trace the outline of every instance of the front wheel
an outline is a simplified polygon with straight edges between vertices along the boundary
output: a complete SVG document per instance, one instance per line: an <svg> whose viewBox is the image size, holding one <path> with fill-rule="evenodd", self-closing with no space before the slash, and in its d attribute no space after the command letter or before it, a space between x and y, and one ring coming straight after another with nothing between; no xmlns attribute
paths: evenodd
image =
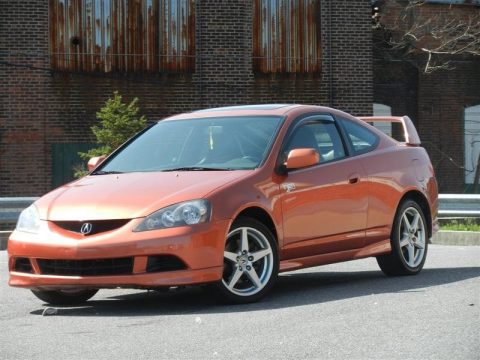
<svg viewBox="0 0 480 360"><path fill-rule="evenodd" d="M397 211L392 230L391 241L392 253L377 257L377 261L381 269L385 274L390 276L401 275L415 275L421 271L426 259L428 244L428 230L427 232L425 217L421 208L414 200L407 200L400 205Z"/></svg>
<svg viewBox="0 0 480 360"><path fill-rule="evenodd" d="M248 303L257 301L267 294L272 287L278 275L279 264L277 246L274 236L266 226L256 220L249 218L242 218L234 222L228 235L226 240L224 254L224 268L222 280L214 285L222 296L227 302L240 303Z"/></svg>
<svg viewBox="0 0 480 360"><path fill-rule="evenodd" d="M85 290L52 290L48 291L40 290L31 290L36 297L45 302L52 305L73 305L80 304L85 302L95 295L99 291L96 289L89 289Z"/></svg>

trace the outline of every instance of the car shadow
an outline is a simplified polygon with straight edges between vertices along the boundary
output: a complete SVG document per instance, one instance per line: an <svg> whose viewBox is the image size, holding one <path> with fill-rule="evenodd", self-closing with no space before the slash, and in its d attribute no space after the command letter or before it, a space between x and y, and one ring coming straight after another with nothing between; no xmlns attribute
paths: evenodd
<svg viewBox="0 0 480 360"><path fill-rule="evenodd" d="M424 288L452 283L473 278L480 276L480 267L464 267L460 268L447 268L425 269L418 276L392 277L386 277L380 271L340 272L333 272L291 273L281 274L271 294L259 303L240 305L222 305L212 292L204 291L199 287L191 287L176 291L161 292L149 291L111 296L106 299L88 301L83 307L56 307L56 316L152 316L247 312L260 311L322 303L378 294L391 293L411 292L415 291L422 292ZM34 315L42 315L44 308L29 312Z"/></svg>

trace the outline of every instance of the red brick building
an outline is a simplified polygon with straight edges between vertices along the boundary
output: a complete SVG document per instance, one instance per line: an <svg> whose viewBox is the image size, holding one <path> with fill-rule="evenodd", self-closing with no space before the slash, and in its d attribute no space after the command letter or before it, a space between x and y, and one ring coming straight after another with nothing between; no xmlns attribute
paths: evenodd
<svg viewBox="0 0 480 360"><path fill-rule="evenodd" d="M379 52L372 57L371 0L49 0L16 1L0 0L0 181L0 196L29 196L40 195L70 178L76 153L93 141L89 127L96 122L95 113L116 89L128 100L138 96L142 113L151 121L175 113L221 105L276 102L321 104L341 109L356 115L370 115L373 103L383 105L397 115L409 114L414 120L434 162L443 192L461 192L464 188L464 112L480 102L480 75L478 59L468 59L455 63L455 69L424 75L402 59L388 60ZM478 7L459 5L467 11L478 11ZM430 6L444 9L449 5L435 4Z"/></svg>
<svg viewBox="0 0 480 360"><path fill-rule="evenodd" d="M480 56L449 56L449 69L435 71L428 74L424 74L425 55L417 54L406 56L382 47L382 40L387 36L395 36L400 29L396 25L401 17L405 15L404 8L407 2L389 0L373 2L379 8L380 22L387 27L374 31L374 78L374 103L386 105L394 115L408 114L414 121L419 131L422 142L429 153L438 176L440 192L447 193L460 193L472 191L472 184L480 150ZM424 24L429 20L442 15L445 19L461 19L466 21L470 17L476 17L480 22L480 0L430 0L407 14L411 24ZM394 29L392 34L384 34L389 29Z"/></svg>
<svg viewBox="0 0 480 360"><path fill-rule="evenodd" d="M317 0L117 0L40 0L28 1L2 0L0 6L0 196L41 195L70 175L69 160L82 144L92 141L90 126L96 122L95 113L116 89L128 100L138 96L141 110L151 121L171 114L220 105L276 102L324 104L357 114L371 114L373 96L370 16L371 4L364 0L337 1Z"/></svg>

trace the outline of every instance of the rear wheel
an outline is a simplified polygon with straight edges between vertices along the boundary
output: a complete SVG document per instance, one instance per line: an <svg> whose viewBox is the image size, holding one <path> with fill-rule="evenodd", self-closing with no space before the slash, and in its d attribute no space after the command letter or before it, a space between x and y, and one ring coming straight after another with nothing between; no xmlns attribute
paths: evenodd
<svg viewBox="0 0 480 360"><path fill-rule="evenodd" d="M216 284L216 288L227 302L240 303L247 303L257 301L267 294L272 287L277 277L279 265L278 256L277 245L273 235L268 228L261 223L251 218L242 218L234 222L226 240L224 254L224 268L222 280Z"/></svg>
<svg viewBox="0 0 480 360"><path fill-rule="evenodd" d="M400 206L397 211L392 230L391 241L392 253L377 257L377 261L382 271L387 275L395 276L396 275L415 275L421 271L426 259L428 244L428 230L427 232L425 217L421 208L414 200L406 200Z"/></svg>
<svg viewBox="0 0 480 360"><path fill-rule="evenodd" d="M80 304L85 302L95 295L99 291L96 289L90 289L86 290L52 290L48 291L38 290L31 290L36 297L45 302L52 305L71 305Z"/></svg>

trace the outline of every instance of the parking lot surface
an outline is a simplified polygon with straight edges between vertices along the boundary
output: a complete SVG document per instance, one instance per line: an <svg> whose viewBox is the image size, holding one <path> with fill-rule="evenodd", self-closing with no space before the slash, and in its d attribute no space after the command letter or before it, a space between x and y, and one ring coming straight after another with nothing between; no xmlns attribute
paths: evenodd
<svg viewBox="0 0 480 360"><path fill-rule="evenodd" d="M0 251L0 359L132 359L130 358L243 359L480 359L480 247L474 246L467 247L431 245L424 270L419 276L387 278L380 272L374 258L313 268L282 274L270 296L256 304L231 306L219 304L214 296L200 288L192 288L164 293L136 290L102 290L84 306L78 307L55 308L56 314L49 316L41 316L47 306L26 290L8 287L7 256L5 251Z"/></svg>

